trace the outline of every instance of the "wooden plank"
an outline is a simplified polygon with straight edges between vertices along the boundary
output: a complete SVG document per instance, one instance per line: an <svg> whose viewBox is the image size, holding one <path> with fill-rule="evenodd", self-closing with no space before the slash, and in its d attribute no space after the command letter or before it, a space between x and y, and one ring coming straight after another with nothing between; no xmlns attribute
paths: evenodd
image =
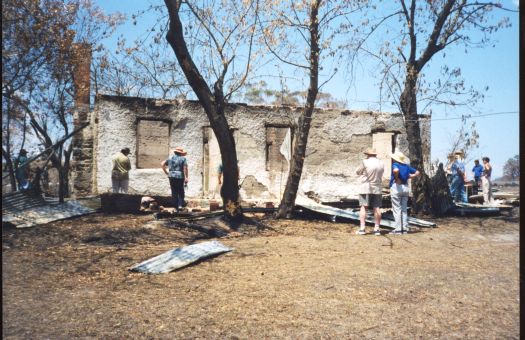
<svg viewBox="0 0 525 340"><path fill-rule="evenodd" d="M139 272L151 274L156 274L167 273L184 267L195 262L209 257L231 251L234 249L225 246L218 241L212 240L214 241L209 241L173 249L133 266L128 270L135 272Z"/></svg>

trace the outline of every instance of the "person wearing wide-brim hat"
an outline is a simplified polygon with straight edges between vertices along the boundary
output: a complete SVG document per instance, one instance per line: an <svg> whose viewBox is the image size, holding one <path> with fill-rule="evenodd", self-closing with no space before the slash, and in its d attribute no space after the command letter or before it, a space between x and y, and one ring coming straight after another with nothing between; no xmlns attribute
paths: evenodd
<svg viewBox="0 0 525 340"><path fill-rule="evenodd" d="M363 152L367 158L363 160L361 166L356 170L356 174L360 176L361 184L358 190L360 207L360 228L357 232L358 235L362 235L366 234L365 227L366 211L367 207L371 207L374 212L374 220L375 224L374 231L375 235L380 235L380 229L381 213L380 209L382 204L382 178L384 170L384 165L382 161L376 158L377 154L376 149L370 148Z"/></svg>
<svg viewBox="0 0 525 340"><path fill-rule="evenodd" d="M465 188L466 176L465 165L463 160L464 152L460 150L454 152L455 160L452 164L450 172L452 177L450 188L451 196L455 202L462 202L467 203L468 201Z"/></svg>
<svg viewBox="0 0 525 340"><path fill-rule="evenodd" d="M401 151L397 151L390 155L392 162L392 170L390 182L389 184L392 209L395 221L395 228L390 234L401 234L409 232L408 223L408 214L407 209L409 194L408 180L419 176L419 171L409 165L407 157Z"/></svg>
<svg viewBox="0 0 525 340"><path fill-rule="evenodd" d="M173 149L173 153L177 154L181 156L186 156L187 154L187 152L181 147L175 147L177 148Z"/></svg>
<svg viewBox="0 0 525 340"><path fill-rule="evenodd" d="M178 212L182 210L185 205L185 191L184 187L188 182L188 167L186 158L184 157L187 153L182 147L178 146L173 151L174 155L162 162L161 165L162 169L166 175L168 175L172 196L173 202L177 211Z"/></svg>

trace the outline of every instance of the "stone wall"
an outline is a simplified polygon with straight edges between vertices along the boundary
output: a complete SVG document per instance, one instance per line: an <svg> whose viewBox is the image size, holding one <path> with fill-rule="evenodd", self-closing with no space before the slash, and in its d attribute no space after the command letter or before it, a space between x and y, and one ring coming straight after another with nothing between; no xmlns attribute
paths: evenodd
<svg viewBox="0 0 525 340"><path fill-rule="evenodd" d="M189 185L186 193L188 198L218 198L215 167L220 163L220 155L206 115L197 101L171 101L103 95L96 98L92 130L95 134L94 149L94 189L98 194L111 191L111 157L123 147L129 147L131 151L130 193L154 195L170 195L169 182L159 166L148 168L137 168L138 125L141 120L158 120L170 125L170 130L166 142L168 151L179 145L188 151L187 158L189 166ZM386 154L396 148L408 155L408 144L401 114L354 111L333 109L319 110L314 113L300 187L300 191L324 201L337 201L342 198L356 197L357 179L355 171L364 157L363 151L370 147L376 147L388 168L384 177L385 186L388 180L390 160ZM286 183L288 165L284 157L278 153L290 126L292 134L302 108L262 106L249 106L241 104L230 104L227 110L228 121L234 132L239 162L241 190L241 198L279 201ZM430 141L430 120L427 124L423 124L424 141ZM427 161L430 153L430 144L423 146ZM146 148L142 140L140 150L142 156ZM152 149L160 150L156 144Z"/></svg>

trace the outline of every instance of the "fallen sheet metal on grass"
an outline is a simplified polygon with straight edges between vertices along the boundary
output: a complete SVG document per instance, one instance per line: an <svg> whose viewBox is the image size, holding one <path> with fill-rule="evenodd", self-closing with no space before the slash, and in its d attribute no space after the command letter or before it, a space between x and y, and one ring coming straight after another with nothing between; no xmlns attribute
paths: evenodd
<svg viewBox="0 0 525 340"><path fill-rule="evenodd" d="M54 201L47 201L40 196L34 196L22 193L16 193L2 198L2 222L7 222L12 224L19 228L26 228L49 223L55 221L88 214L96 212L96 210L88 207L78 201L68 201L61 203Z"/></svg>
<svg viewBox="0 0 525 340"><path fill-rule="evenodd" d="M298 194L295 203L296 205L319 213L351 219L356 221L360 221L359 212L357 211L350 211L328 206L320 204L311 199ZM419 219L409 217L408 224L415 225L421 227L434 227L437 225L435 223L426 221ZM380 224L383 227L394 229L395 227L393 218L394 217L390 218L382 218ZM373 216L366 216L365 221L370 223L374 223Z"/></svg>
<svg viewBox="0 0 525 340"><path fill-rule="evenodd" d="M182 268L197 261L216 255L227 252L232 251L233 249L225 246L218 241L212 240L214 241L209 241L173 249L133 266L128 270L135 272L139 272L151 274L158 274L171 272L171 271Z"/></svg>

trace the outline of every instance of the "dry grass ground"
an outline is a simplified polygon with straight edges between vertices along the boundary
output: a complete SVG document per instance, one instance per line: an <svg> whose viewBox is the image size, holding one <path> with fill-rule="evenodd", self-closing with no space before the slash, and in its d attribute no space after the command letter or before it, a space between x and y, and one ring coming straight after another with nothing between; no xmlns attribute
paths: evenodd
<svg viewBox="0 0 525 340"><path fill-rule="evenodd" d="M268 228L256 230L255 226L245 225L237 232L230 232L219 240L235 250L169 274L149 275L128 272L128 267L173 248L207 239L208 235L189 229L174 228L166 221L155 221L152 216L112 215L99 213L28 229L3 229L3 339L172 339L176 338L227 339L359 339L363 338L442 339L519 339L519 218L494 217L448 218L435 220L439 227L401 236L355 236L356 225L319 221L262 219Z"/></svg>

